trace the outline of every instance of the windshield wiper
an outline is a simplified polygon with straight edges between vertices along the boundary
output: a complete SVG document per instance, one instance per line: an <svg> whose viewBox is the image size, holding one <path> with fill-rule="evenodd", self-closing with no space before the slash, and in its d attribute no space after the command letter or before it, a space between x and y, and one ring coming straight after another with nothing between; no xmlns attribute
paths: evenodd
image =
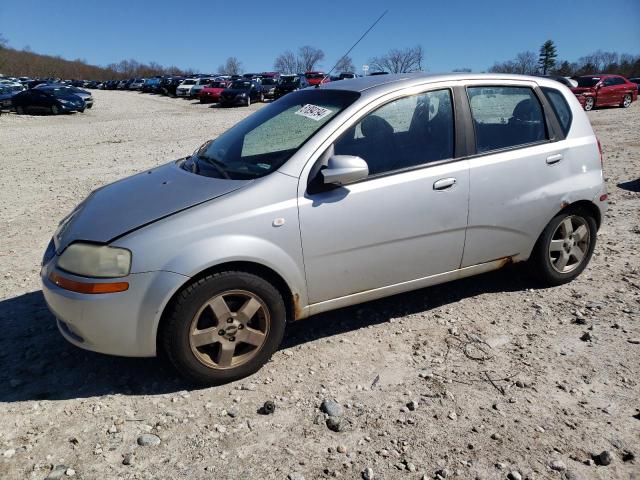
<svg viewBox="0 0 640 480"><path fill-rule="evenodd" d="M197 155L197 158L203 160L208 164L212 166L226 179L232 179L227 172L227 165L222 162L212 157L207 156L203 155Z"/></svg>

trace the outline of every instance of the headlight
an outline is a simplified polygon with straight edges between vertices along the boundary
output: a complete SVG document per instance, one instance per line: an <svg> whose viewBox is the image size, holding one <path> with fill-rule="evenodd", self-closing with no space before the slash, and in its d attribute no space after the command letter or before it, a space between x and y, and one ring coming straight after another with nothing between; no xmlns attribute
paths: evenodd
<svg viewBox="0 0 640 480"><path fill-rule="evenodd" d="M57 262L57 266L66 271L80 276L106 278L126 277L130 272L131 262L131 253L129 250L107 246L84 243L75 243L68 246L61 255Z"/></svg>
<svg viewBox="0 0 640 480"><path fill-rule="evenodd" d="M59 99L59 102L62 104L67 105L65 104L70 104L71 102L67 100L61 99Z"/></svg>
<svg viewBox="0 0 640 480"><path fill-rule="evenodd" d="M238 96L241 97L245 97L247 94L243 92L244 93L239 93Z"/></svg>

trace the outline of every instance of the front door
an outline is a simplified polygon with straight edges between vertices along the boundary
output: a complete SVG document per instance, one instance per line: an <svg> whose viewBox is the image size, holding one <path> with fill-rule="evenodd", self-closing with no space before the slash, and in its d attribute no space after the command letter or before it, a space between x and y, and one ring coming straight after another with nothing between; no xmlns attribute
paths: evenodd
<svg viewBox="0 0 640 480"><path fill-rule="evenodd" d="M383 288L458 269L462 258L468 207L469 173L467 160L456 161L454 151L455 139L451 90L445 89L400 98L384 105L359 120L332 145L335 155L356 155L364 159L369 167L369 177L357 183L316 193L305 192L299 199L299 215L309 299L312 304L371 290Z"/></svg>

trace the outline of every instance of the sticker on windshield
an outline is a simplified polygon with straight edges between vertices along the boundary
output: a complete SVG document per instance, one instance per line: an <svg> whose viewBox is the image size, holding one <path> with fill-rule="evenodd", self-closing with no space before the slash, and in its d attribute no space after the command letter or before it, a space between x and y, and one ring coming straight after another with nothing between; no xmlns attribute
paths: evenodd
<svg viewBox="0 0 640 480"><path fill-rule="evenodd" d="M318 121L332 113L332 110L327 109L322 107L310 104L305 104L302 108L295 112L295 114L300 115L313 120Z"/></svg>

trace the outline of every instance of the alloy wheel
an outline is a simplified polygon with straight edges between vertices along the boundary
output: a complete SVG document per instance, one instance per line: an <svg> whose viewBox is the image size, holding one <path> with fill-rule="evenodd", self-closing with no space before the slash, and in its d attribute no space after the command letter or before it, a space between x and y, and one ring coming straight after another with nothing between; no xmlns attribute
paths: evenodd
<svg viewBox="0 0 640 480"><path fill-rule="evenodd" d="M230 290L219 294L210 299L200 308L192 320L189 333L189 341L192 352L198 361L209 368L220 369L235 368L246 363L256 356L263 346L269 334L271 320L268 308L262 299L254 293L244 290Z"/></svg>
<svg viewBox="0 0 640 480"><path fill-rule="evenodd" d="M627 108L628 107L631 105L632 100L630 95L625 95L625 96L623 100L623 107Z"/></svg>
<svg viewBox="0 0 640 480"><path fill-rule="evenodd" d="M589 227L586 221L583 217L575 215L569 215L558 226L555 231L550 242L548 252L551 265L556 272L565 274L573 271L581 265L588 253L591 240Z"/></svg>
<svg viewBox="0 0 640 480"><path fill-rule="evenodd" d="M594 105L594 101L593 97L588 97L585 101L585 110L588 111L592 110Z"/></svg>

